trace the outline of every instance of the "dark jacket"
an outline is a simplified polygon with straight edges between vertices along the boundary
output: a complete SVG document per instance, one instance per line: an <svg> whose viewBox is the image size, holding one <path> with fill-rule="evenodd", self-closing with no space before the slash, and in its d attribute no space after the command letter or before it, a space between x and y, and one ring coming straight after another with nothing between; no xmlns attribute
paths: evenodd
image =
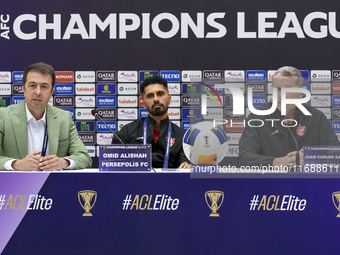
<svg viewBox="0 0 340 255"><path fill-rule="evenodd" d="M152 145L152 167L157 168L161 168L163 167L166 148L166 141L169 119L162 120L161 123L159 137L155 144L154 137L154 129L156 122L149 115L148 118L147 143ZM180 128L175 124L171 123L172 127L172 139L174 139L174 144L170 148L170 153L168 165L168 168L177 168L181 163L185 162L189 162L185 155L183 151L182 145L182 141L185 131ZM126 144L143 144L143 124L145 117L132 122L122 127L122 128L117 134L122 140ZM112 141L113 144L120 144L120 141L114 137Z"/></svg>
<svg viewBox="0 0 340 255"><path fill-rule="evenodd" d="M331 126L323 113L315 108L304 105L307 110L313 115L310 116L304 115L297 107L294 118L298 123L296 127L285 127L280 123L284 118L279 110L276 109L272 114L263 116L255 115L251 112L246 121L244 130L239 142L239 165L244 166L249 166L272 165L274 159L278 157L284 157L290 152L299 150L305 146L330 145L340 145L339 141L336 136ZM261 119L265 124L261 127L251 127L247 124L250 119ZM267 103L259 108L261 110L269 109L271 107L271 103ZM266 121L266 119L279 119L279 121L275 121L272 128L272 121ZM260 122L252 121L250 125L260 125ZM292 135L293 134L298 144L298 149ZM292 133L290 133L288 129L290 129Z"/></svg>

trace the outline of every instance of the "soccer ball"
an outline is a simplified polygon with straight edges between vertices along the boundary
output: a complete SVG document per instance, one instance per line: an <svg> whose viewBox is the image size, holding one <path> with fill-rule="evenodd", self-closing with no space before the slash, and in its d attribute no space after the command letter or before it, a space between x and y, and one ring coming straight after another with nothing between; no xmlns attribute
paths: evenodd
<svg viewBox="0 0 340 255"><path fill-rule="evenodd" d="M195 124L189 129L186 132L183 139L183 149L186 156L193 164L206 165L214 165L220 162L224 158L226 154L228 149L228 145L227 138L226 134L220 126L213 127L213 122L207 121L209 122L200 122Z"/></svg>

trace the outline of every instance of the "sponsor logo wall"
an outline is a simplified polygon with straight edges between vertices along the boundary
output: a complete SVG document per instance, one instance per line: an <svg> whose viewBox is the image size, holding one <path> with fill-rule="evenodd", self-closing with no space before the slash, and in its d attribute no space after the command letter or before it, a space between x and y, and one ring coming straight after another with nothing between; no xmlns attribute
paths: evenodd
<svg viewBox="0 0 340 255"><path fill-rule="evenodd" d="M107 128L92 116L91 109L97 108L101 117L110 125L113 130L118 131L128 122L147 116L147 111L143 108L141 103L142 99L139 95L139 85L146 78L159 75L168 81L169 92L172 96L172 102L169 109L169 118L186 131L194 123L204 120L220 119L233 120L233 125L223 125L227 134L231 151L227 152L227 157L236 158L238 154L238 142L244 128L243 121L247 116L233 114L233 96L228 89L215 89L221 99L222 105L215 103L219 100L209 87L215 88L215 84L225 83L234 85L241 89L246 96L250 87L253 92L253 106L259 106L271 100L272 96L272 76L275 70L153 70L94 70L92 71L56 71L56 79L55 92L50 103L59 108L70 111L82 140L87 145L94 146L97 151L94 154L91 146L91 155L98 155L98 144L110 144L112 135L107 133ZM340 70L301 70L304 78L304 87L312 93L310 104L324 113L335 131L339 133L340 105ZM19 104L23 99L22 80L23 72L17 71L0 71L0 107L6 107L12 104ZM207 94L207 115L201 113L202 102L201 94ZM250 112L245 104L245 113Z"/></svg>

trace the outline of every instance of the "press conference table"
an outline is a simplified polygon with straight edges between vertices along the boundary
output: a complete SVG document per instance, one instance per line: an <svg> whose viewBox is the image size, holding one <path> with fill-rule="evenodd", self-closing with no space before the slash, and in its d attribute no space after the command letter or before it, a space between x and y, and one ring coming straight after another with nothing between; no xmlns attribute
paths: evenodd
<svg viewBox="0 0 340 255"><path fill-rule="evenodd" d="M97 168L77 171L36 172L0 172L0 254L9 254L337 254L338 248L340 217L336 217L340 211L339 203L340 180L338 175L278 174L188 174L189 170L175 171L164 171L160 169L150 172L99 172Z"/></svg>

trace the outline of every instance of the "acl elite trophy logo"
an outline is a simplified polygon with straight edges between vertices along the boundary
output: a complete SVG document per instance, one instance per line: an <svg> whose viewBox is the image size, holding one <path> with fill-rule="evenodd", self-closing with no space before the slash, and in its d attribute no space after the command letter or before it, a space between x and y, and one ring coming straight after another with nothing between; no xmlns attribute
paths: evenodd
<svg viewBox="0 0 340 255"><path fill-rule="evenodd" d="M96 191L88 190L78 191L78 199L80 204L85 211L85 213L81 216L93 216L90 212L96 202L97 198L97 193Z"/></svg>
<svg viewBox="0 0 340 255"><path fill-rule="evenodd" d="M212 211L212 213L208 216L211 217L220 217L220 216L217 212L217 211L221 206L223 202L224 198L224 192L216 190L212 190L210 191L206 191L205 194L205 199L208 206Z"/></svg>
<svg viewBox="0 0 340 255"><path fill-rule="evenodd" d="M336 191L338 192L333 192L332 194L332 198L334 205L339 212L336 217L340 217L340 191Z"/></svg>

